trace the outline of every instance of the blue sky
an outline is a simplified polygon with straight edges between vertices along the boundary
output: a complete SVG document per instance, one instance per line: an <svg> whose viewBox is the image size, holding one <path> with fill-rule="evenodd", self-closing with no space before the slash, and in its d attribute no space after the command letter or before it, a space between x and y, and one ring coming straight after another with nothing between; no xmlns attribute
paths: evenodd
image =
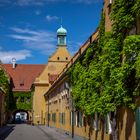
<svg viewBox="0 0 140 140"><path fill-rule="evenodd" d="M0 0L0 60L4 63L11 63L11 59L15 56L17 63L28 64L46 64L49 56L56 50L57 45L56 30L60 27L61 23L61 17L62 19L62 23L63 27L67 29L68 34L67 35L67 44L69 52L73 55L95 30L98 26L100 18L102 6L103 6L103 0Z"/></svg>

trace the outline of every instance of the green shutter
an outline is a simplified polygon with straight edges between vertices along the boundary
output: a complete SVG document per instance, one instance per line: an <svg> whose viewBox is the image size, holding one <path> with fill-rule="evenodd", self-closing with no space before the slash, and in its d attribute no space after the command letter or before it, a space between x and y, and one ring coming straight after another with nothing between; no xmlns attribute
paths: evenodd
<svg viewBox="0 0 140 140"><path fill-rule="evenodd" d="M82 114L79 110L79 126L82 127Z"/></svg>
<svg viewBox="0 0 140 140"><path fill-rule="evenodd" d="M69 116L70 126L71 124L71 112L69 112Z"/></svg>
<svg viewBox="0 0 140 140"><path fill-rule="evenodd" d="M65 113L63 113L63 124L65 124Z"/></svg>
<svg viewBox="0 0 140 140"><path fill-rule="evenodd" d="M74 112L74 125L76 125L76 112Z"/></svg>
<svg viewBox="0 0 140 140"><path fill-rule="evenodd" d="M59 123L61 123L61 113L59 113Z"/></svg>
<svg viewBox="0 0 140 140"><path fill-rule="evenodd" d="M108 118L108 114L106 114L105 117L105 132L108 133L109 129L109 123Z"/></svg>
<svg viewBox="0 0 140 140"><path fill-rule="evenodd" d="M136 130L137 140L140 140L140 108L139 106L136 110Z"/></svg>
<svg viewBox="0 0 140 140"><path fill-rule="evenodd" d="M95 127L94 128L96 131L99 130L99 127L98 124L99 126L98 121L99 121L98 118L98 113L95 113Z"/></svg>
<svg viewBox="0 0 140 140"><path fill-rule="evenodd" d="M91 120L91 127L94 128L94 115L92 115Z"/></svg>

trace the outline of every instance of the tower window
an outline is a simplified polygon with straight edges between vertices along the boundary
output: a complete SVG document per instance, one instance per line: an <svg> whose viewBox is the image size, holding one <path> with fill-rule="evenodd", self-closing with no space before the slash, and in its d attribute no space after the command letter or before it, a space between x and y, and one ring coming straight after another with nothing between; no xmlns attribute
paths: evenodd
<svg viewBox="0 0 140 140"><path fill-rule="evenodd" d="M64 37L62 35L60 38L60 44L64 44Z"/></svg>

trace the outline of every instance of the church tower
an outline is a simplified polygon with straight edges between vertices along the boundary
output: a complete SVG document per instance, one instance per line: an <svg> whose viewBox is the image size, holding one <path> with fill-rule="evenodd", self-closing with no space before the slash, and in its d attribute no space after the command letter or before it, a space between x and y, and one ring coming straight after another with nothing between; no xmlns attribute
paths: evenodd
<svg viewBox="0 0 140 140"><path fill-rule="evenodd" d="M44 122L46 115L46 104L45 100L44 95L48 90L51 86L51 85L59 74L60 74L66 65L70 62L71 58L71 56L68 50L67 49L66 37L67 35L67 30L65 29L61 26L57 31L57 46L55 51L48 59L48 65L47 63L43 71L36 79L34 83L35 87L35 91L33 97L33 123L36 124L42 124L46 123Z"/></svg>
<svg viewBox="0 0 140 140"><path fill-rule="evenodd" d="M58 47L66 47L67 46L66 42L67 30L66 29L62 27L62 24L61 26L57 31L57 43Z"/></svg>

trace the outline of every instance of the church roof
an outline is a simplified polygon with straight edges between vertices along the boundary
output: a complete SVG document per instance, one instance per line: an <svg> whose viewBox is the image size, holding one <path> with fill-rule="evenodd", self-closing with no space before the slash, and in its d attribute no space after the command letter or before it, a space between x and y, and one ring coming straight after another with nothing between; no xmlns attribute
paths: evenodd
<svg viewBox="0 0 140 140"><path fill-rule="evenodd" d="M67 30L61 26L57 31L57 35L66 35L67 34Z"/></svg>
<svg viewBox="0 0 140 140"><path fill-rule="evenodd" d="M10 75L11 79L10 85L12 89L12 91L30 91L33 83L36 77L38 77L41 73L45 67L45 65L41 65L25 64L16 64L16 65L15 69L12 68L12 64L3 64L3 66L8 74Z"/></svg>

